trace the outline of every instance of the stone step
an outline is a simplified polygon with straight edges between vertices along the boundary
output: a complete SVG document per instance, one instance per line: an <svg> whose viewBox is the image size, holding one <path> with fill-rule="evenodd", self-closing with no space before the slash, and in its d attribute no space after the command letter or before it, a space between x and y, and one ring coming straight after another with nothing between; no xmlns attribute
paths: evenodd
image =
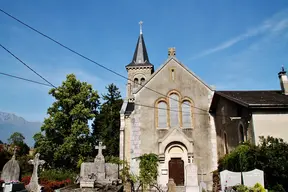
<svg viewBox="0 0 288 192"><path fill-rule="evenodd" d="M185 186L176 186L176 192L185 192Z"/></svg>

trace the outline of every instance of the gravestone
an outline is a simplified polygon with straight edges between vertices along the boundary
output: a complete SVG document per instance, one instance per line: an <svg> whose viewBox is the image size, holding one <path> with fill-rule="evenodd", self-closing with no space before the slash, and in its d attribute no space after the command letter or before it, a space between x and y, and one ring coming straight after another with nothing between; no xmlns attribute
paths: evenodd
<svg viewBox="0 0 288 192"><path fill-rule="evenodd" d="M96 146L95 149L98 149L98 153L94 160L95 165L97 168L97 179L98 181L102 181L105 180L105 159L102 153L102 150L106 149L106 146L103 146L101 141L100 143L99 141L99 146Z"/></svg>
<svg viewBox="0 0 288 192"><path fill-rule="evenodd" d="M168 188L167 192L176 192L176 185L173 178L170 178L167 184L167 188Z"/></svg>
<svg viewBox="0 0 288 192"><path fill-rule="evenodd" d="M17 181L19 180L20 172L20 167L18 161L16 159L16 148L14 148L14 153L12 157L4 166L2 170L1 177L2 180L6 183L10 183L12 181Z"/></svg>
<svg viewBox="0 0 288 192"><path fill-rule="evenodd" d="M39 160L40 154L41 153L37 153L34 158L33 160L29 160L28 163L33 165L34 167L33 166L33 171L29 184L25 187L29 190L27 191L34 192L40 192L42 187L42 186L39 185L38 180L38 168L39 166L44 164L46 162L43 160Z"/></svg>
<svg viewBox="0 0 288 192"><path fill-rule="evenodd" d="M223 170L225 171L220 172L221 191L224 191L226 187L229 187L241 184L241 172L232 172L227 170Z"/></svg>
<svg viewBox="0 0 288 192"><path fill-rule="evenodd" d="M205 182L201 181L199 187L200 185L200 192L204 191L203 190L207 191L207 184Z"/></svg>
<svg viewBox="0 0 288 192"><path fill-rule="evenodd" d="M197 165L193 164L195 163L191 163L189 164L185 167L186 171L186 176L185 180L186 184L186 192L199 192L198 177L198 169Z"/></svg>
<svg viewBox="0 0 288 192"><path fill-rule="evenodd" d="M87 162L83 162L81 165L80 174L80 188L94 188L94 183L97 178L97 169L94 163Z"/></svg>
<svg viewBox="0 0 288 192"><path fill-rule="evenodd" d="M204 175L206 175L203 171L203 167L201 170L201 175L200 173L201 177L201 180L199 185L200 187L200 192L204 191L203 190L207 191L207 185L204 181Z"/></svg>
<svg viewBox="0 0 288 192"><path fill-rule="evenodd" d="M113 181L118 179L118 175L119 169L118 171L118 166L117 164L109 163L105 163L105 178L110 181Z"/></svg>
<svg viewBox="0 0 288 192"><path fill-rule="evenodd" d="M258 183L262 185L264 188L264 173L263 171L258 169L254 169L254 170L247 172L243 172L243 181L244 185L248 186L249 187L254 187L255 184Z"/></svg>

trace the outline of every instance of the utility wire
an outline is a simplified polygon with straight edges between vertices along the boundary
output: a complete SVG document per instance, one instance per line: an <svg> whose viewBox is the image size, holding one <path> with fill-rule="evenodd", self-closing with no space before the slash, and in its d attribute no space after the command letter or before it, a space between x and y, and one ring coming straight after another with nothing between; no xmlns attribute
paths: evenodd
<svg viewBox="0 0 288 192"><path fill-rule="evenodd" d="M29 82L38 84L50 87L53 87L49 84L47 84L40 82L32 80L17 76L1 72L0 71L0 75L1 75L14 78L17 79L23 80Z"/></svg>
<svg viewBox="0 0 288 192"><path fill-rule="evenodd" d="M54 87L49 84L47 84L40 82L32 80L18 76L9 74L8 73L0 72L0 76L1 75L17 79L33 83L49 87ZM172 111L177 112L181 112L178 110L173 110L165 108L161 108L153 106L146 105L134 103L135 106L141 106L143 107L156 109L161 110ZM210 115L207 113L197 113L193 112L192 115ZM214 116L229 117L230 119L230 116L224 115L218 115L214 114ZM182 110L182 113L189 113L190 115L190 112L183 112ZM191 106L192 108L194 107L192 106ZM132 112L131 110L130 112Z"/></svg>
<svg viewBox="0 0 288 192"><path fill-rule="evenodd" d="M0 76L1 75L17 79L33 83L49 87L53 87L52 85L44 83L37 81L32 80L22 77L14 75L8 74L9 73L0 72ZM173 110L165 108L163 108L152 106L140 104L134 103L135 106L140 106L150 108L161 110L172 111L177 112L181 112L178 110ZM194 114L203 115L207 115L209 114L203 113L191 113ZM190 112L183 112L182 110L182 113L189 113L190 115Z"/></svg>
<svg viewBox="0 0 288 192"><path fill-rule="evenodd" d="M25 26L37 33L43 36L57 44L66 49L83 58L91 62L108 71L129 81L133 82L134 81L130 79L113 70L106 67L91 59L76 51L63 44L49 36L43 33L29 25L17 18L6 12L0 8L0 11L4 13L6 15L20 23ZM140 84L141 83L135 83L147 89L163 96L181 103L181 101L168 96L162 93L148 87ZM205 112L208 113L208 111L204 109L197 107L194 106L192 107ZM191 106L190 105L185 103L185 105Z"/></svg>
<svg viewBox="0 0 288 192"><path fill-rule="evenodd" d="M18 57L6 48L0 44L1 47L9 53L15 58L31 70L43 79L49 83L49 84L42 83L37 81L31 80L24 78L13 75L12 75L5 73L1 73L0 71L0 74L7 76L12 77L23 80L39 84L48 86L53 87L57 89L56 87L42 76L39 74L25 63ZM140 106L151 108L155 108L158 109L171 111L180 112L179 110L173 110L165 108L157 108L159 107L145 105L133 103L135 104L133 105ZM187 113L189 112L185 112L183 113ZM191 105L188 106L192 107Z"/></svg>
<svg viewBox="0 0 288 192"><path fill-rule="evenodd" d="M42 79L48 83L50 85L55 88L57 87L55 86L50 82L38 73L28 65L15 55L0 43L0 46L11 55L25 66L37 75Z"/></svg>

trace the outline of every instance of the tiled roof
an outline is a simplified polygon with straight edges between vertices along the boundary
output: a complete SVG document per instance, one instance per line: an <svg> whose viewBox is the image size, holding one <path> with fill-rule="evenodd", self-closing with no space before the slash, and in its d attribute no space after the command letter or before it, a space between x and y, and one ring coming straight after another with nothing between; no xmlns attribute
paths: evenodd
<svg viewBox="0 0 288 192"><path fill-rule="evenodd" d="M134 110L134 103L129 102L128 101L127 106L125 110L125 114L124 112L125 115L130 115Z"/></svg>
<svg viewBox="0 0 288 192"><path fill-rule="evenodd" d="M243 105L247 107L266 108L288 108L288 96L281 93L283 92L279 91L216 91L215 94L226 98L239 104Z"/></svg>

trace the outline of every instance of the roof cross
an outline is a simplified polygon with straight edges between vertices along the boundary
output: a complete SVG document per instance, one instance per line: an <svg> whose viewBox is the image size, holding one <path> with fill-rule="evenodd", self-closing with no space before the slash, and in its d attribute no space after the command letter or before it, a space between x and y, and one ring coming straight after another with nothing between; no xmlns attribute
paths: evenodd
<svg viewBox="0 0 288 192"><path fill-rule="evenodd" d="M143 21L141 21L139 22L140 28L140 34L144 33L142 31L142 29Z"/></svg>

